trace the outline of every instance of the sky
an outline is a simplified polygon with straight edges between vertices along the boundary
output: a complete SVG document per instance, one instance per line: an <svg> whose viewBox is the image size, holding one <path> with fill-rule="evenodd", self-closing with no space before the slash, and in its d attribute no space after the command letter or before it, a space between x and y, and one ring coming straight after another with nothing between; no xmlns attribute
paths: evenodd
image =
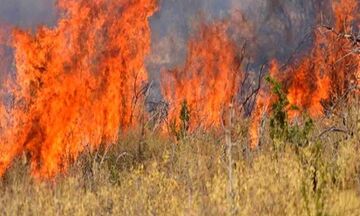
<svg viewBox="0 0 360 216"><path fill-rule="evenodd" d="M56 22L56 17L55 0L0 0L0 22L4 22L21 27L26 28L33 28L37 26L43 24L48 25L52 25Z"/></svg>
<svg viewBox="0 0 360 216"><path fill-rule="evenodd" d="M326 0L221 0L160 0L160 11L150 19L152 31L152 53L148 59L148 62L153 65L153 70L159 70L159 67L165 66L169 67L183 63L186 52L186 45L189 37L194 31L194 24L201 18L209 22L224 19L230 16L236 11L241 11L254 25L254 33L259 39L257 47L253 47L254 53L263 53L255 57L258 64L262 63L273 57L281 58L285 56L294 49L314 24L316 9L320 4ZM56 0L0 0L0 24L5 23L29 29L34 29L40 25L45 25L52 26L56 24L57 12L55 5ZM247 36L238 31L240 40Z"/></svg>
<svg viewBox="0 0 360 216"><path fill-rule="evenodd" d="M183 65L186 55L188 38L196 32L195 25L200 19L205 22L213 22L217 20L229 19L235 13L241 13L252 23L253 29L252 35L245 31L237 30L235 39L241 43L255 36L257 41L251 41L249 48L249 52L253 59L253 63L254 67L264 64L271 59L276 58L280 61L284 61L296 48L304 38L311 30L315 23L315 18L318 8L327 8L323 5L329 0L160 0L160 10L150 19L150 23L152 31L152 49L151 53L146 60L150 79L155 81L155 85L159 85L160 75L161 68L170 68ZM5 23L27 29L35 29L38 25L56 26L57 12L55 5L56 0L0 0L0 24Z"/></svg>

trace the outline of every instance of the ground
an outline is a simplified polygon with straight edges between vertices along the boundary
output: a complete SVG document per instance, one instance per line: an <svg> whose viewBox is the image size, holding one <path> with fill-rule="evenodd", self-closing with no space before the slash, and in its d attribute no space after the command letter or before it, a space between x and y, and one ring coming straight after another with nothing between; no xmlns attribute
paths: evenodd
<svg viewBox="0 0 360 216"><path fill-rule="evenodd" d="M0 215L360 215L360 155L358 150L360 146L360 113L357 106L349 106L345 110L322 119L315 120L314 128L306 145L301 146L279 139L271 139L266 125L261 144L257 149L252 150L248 148L248 130L249 120L238 119L232 129L232 166L230 165L225 136L222 129L198 130L178 139L166 133L152 130L132 130L121 136L118 143L94 152L85 153L71 166L67 172L51 180L39 181L30 176L26 159L19 158L0 181ZM347 129L348 133L332 131L324 132L331 126Z"/></svg>

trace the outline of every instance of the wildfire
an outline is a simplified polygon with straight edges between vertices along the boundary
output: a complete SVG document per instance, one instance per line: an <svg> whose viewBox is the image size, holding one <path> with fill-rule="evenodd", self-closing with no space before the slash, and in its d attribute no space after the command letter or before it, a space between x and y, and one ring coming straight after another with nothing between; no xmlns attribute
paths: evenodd
<svg viewBox="0 0 360 216"><path fill-rule="evenodd" d="M273 66L270 73L282 83L284 89L287 94L287 98L291 106L295 105L298 109L288 111L289 119L293 120L301 114L305 112L314 118L318 117L324 114L324 107L331 106L331 102L335 101L342 97L346 96L347 91L359 82L357 77L360 59L359 55L353 52L354 42L345 37L351 30L351 26L355 20L359 20L360 16L358 12L358 2L355 0L342 0L338 2L334 1L333 6L333 10L335 18L335 25L334 29L327 29L322 27L316 30L315 35L313 48L310 54L292 65L288 65L281 72L276 62ZM271 111L264 108L264 101L268 101L262 97L263 93L259 95L252 118L253 123L250 130L251 144L253 148L257 146L259 141L259 115ZM264 112L259 113L259 110L264 110Z"/></svg>
<svg viewBox="0 0 360 216"><path fill-rule="evenodd" d="M11 64L4 58L0 58L0 76L12 68L17 72L15 78L1 76L0 107L0 177L6 171L17 156L26 153L31 160L31 170L34 177L47 179L66 171L69 165L87 148L95 150L102 144L109 145L118 139L119 130L125 130L136 125L138 117L143 108L137 105L142 90L148 78L144 60L150 50L151 37L148 19L157 9L157 0L58 0L58 6L63 15L54 28L40 27L34 34L18 29L13 29L10 41L6 30L0 29L0 57L5 53L4 45L13 49L15 61ZM244 55L242 49L234 38L247 38L251 43L255 43L254 26L246 23L241 15L234 15L233 20L228 22L223 21L200 25L199 30L188 42L188 51L184 65L170 70L163 69L161 84L163 97L169 104L168 119L178 127L182 120L180 114L185 102L189 112L188 129L193 130L199 127L207 128L220 125L226 108L231 104L236 104L241 84L245 79L242 74ZM360 83L360 56L353 52L354 42L348 35L354 22L360 18L357 0L342 0L333 2L334 28L322 27L314 32L313 47L308 55L283 67L274 59L270 67L270 75L280 82L291 106L297 106L297 110L289 109L288 114L291 121L305 112L315 118L324 114L331 103L344 96L351 87ZM275 100L268 86L260 89L251 118L250 135L250 145L253 149L258 145L261 122L264 115L268 115ZM240 35L240 30L245 37L231 37L229 32Z"/></svg>
<svg viewBox="0 0 360 216"><path fill-rule="evenodd" d="M16 81L10 82L7 92L12 95L11 109L7 109L4 104L0 108L1 113L0 146L0 176L4 173L16 156L25 152L31 156L31 171L35 177L48 178L66 170L70 162L76 159L85 148L96 149L101 144L108 144L114 142L117 138L119 128L125 128L135 124L135 119L140 109L134 104L143 84L148 79L144 64L144 59L150 48L150 30L148 19L157 9L157 0L115 0L111 1L103 0L59 0L58 7L63 10L64 15L55 28L40 27L34 35L18 29L14 30L11 45L15 51Z"/></svg>
<svg viewBox="0 0 360 216"><path fill-rule="evenodd" d="M190 116L189 129L192 130L199 127L219 126L223 109L233 101L238 92L242 76L241 71L242 57L238 55L238 48L234 42L230 39L227 33L228 24L222 22L209 25L202 25L197 35L189 40L187 58L184 66L163 73L164 77L162 81L163 95L170 105L169 116L170 121L179 123L180 111L183 103L185 100L190 111Z"/></svg>

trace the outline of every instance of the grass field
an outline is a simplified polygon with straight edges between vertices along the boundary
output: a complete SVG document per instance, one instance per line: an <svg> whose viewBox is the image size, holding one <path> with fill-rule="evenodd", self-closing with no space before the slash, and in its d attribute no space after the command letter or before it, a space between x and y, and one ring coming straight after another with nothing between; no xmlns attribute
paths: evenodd
<svg viewBox="0 0 360 216"><path fill-rule="evenodd" d="M190 19L184 35L189 41L186 48L181 47L183 34L165 26L151 28L149 18L158 19L163 16L155 12L162 9L157 0L121 0L67 1L63 0L58 3L60 9L58 24L51 27L40 27L35 32L14 28L11 38L4 32L0 37L7 38L0 45L14 51L14 63L3 63L13 71L4 79L0 97L0 216L25 215L239 215L249 216L277 215L302 216L327 216L360 215L360 107L359 27L359 0L331 1L331 6L324 2L310 10L318 15L310 25L301 20L310 14L292 3L295 10L286 7L285 1L268 1L253 3L269 7L269 14L254 10L262 19L246 16L229 2L229 14L217 22L207 21L207 12ZM157 96L163 96L164 104L148 107L152 94L152 79L160 81ZM303 22L309 27L303 41L295 40L301 33L294 24ZM176 17L188 14L185 7L172 11L177 15L163 23L178 22ZM285 60L285 52L298 43L298 47ZM152 31L159 31L154 36L165 39L154 45ZM177 60L176 49L185 62L177 66ZM265 58L271 62L260 67ZM223 5L209 0L209 5ZM332 14L328 19L322 10ZM156 49L154 57L148 55ZM154 58L154 65L147 61ZM259 66L259 73L252 68ZM285 41L278 39L284 34Z"/></svg>
<svg viewBox="0 0 360 216"><path fill-rule="evenodd" d="M0 181L0 215L360 215L360 112L358 106L353 106L327 119L316 120L306 145L300 146L295 142L289 143L281 139L271 139L268 132L262 134L262 144L255 150L248 149L248 120L238 120L232 127L232 142L231 155L226 142L225 133L221 130L206 131L198 130L178 140L163 133L146 130L145 134L139 130L134 130L121 137L118 143L91 153L84 153L65 174L51 181L37 181L30 177L26 157L19 158ZM265 126L264 131L270 131L269 126Z"/></svg>

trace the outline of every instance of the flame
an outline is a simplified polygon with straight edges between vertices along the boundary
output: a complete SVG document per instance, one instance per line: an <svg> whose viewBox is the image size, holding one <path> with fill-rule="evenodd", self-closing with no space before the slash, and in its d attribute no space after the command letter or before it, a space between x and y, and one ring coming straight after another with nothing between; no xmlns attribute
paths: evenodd
<svg viewBox="0 0 360 216"><path fill-rule="evenodd" d="M342 0L333 4L333 8L334 12L338 18L336 21L336 29L341 32L348 34L352 32L352 28L356 23L358 24L357 29L360 30L360 2L356 0ZM358 95L360 95L360 54L359 55L360 49L360 43L357 41L357 54L353 53L351 56L356 64L352 66L358 69L357 70L351 80L353 85L357 86L358 90L357 91ZM351 49L352 44L348 42L344 48L347 50ZM348 22L354 25L347 25ZM351 66L350 64L345 66Z"/></svg>
<svg viewBox="0 0 360 216"><path fill-rule="evenodd" d="M134 104L143 84L147 81L147 75L143 60L150 50L150 30L148 19L157 9L157 0L115 0L111 1L103 0L59 0L58 7L63 10L64 15L55 28L40 27L35 35L15 28L12 38L12 46L15 51L16 80L10 84L8 90L13 96L12 106L10 110L6 109L5 105L0 106L1 117L0 144L0 176L4 173L16 156L26 151L31 157L31 169L33 176L43 178L50 178L61 172L65 172L70 162L74 160L87 148L94 150L101 144L108 144L116 141L120 127L124 129L135 124L135 118L140 110Z"/></svg>
<svg viewBox="0 0 360 216"><path fill-rule="evenodd" d="M252 112L250 120L251 120L249 128L249 145L251 149L253 149L257 147L260 143L260 135L262 123L263 120L266 116L271 110L271 106L277 98L272 94L271 93L271 89L270 91L269 86L267 86L260 88L260 89L257 96L255 101L255 105ZM270 64L269 69L269 74L271 77L278 78L279 74L277 73L279 66L277 61L273 60Z"/></svg>
<svg viewBox="0 0 360 216"><path fill-rule="evenodd" d="M102 144L107 145L117 141L119 130L123 131L137 124L137 118L142 110L137 104L143 86L148 80L144 60L150 50L151 35L148 19L157 9L157 0L58 0L58 6L63 15L54 28L40 27L35 34L14 28L10 41L5 30L0 27L0 57L3 51L1 44L13 48L15 59L13 66L16 72L16 78L6 77L0 95L0 174L1 177L17 156L25 152L30 156L32 175L38 178L51 178L60 173L66 172L69 165L87 148L95 150ZM228 106L235 102L243 80L242 65L244 56L236 42L228 33L239 34L240 30L253 44L255 40L253 25L247 24L243 17L234 17L242 27L230 30L230 22L220 22L200 25L199 31L189 40L187 57L183 66L162 72L162 92L170 107L168 118L172 122L180 123L180 113L185 100L190 111L189 129L217 127L222 123L222 117ZM305 112L314 117L322 116L326 110L325 107L344 95L351 86L360 84L360 56L352 53L354 45L344 34L351 32L350 26L360 18L357 0L342 0L333 2L333 11L336 19L332 30L319 29L314 32L314 42L311 52L306 56L285 67L280 67L276 60L271 63L270 74L281 82L290 104L297 106L298 110L288 110L289 119L293 120ZM259 135L263 116L271 113L271 105L277 100L272 95L269 87L264 87L259 92L251 119L250 134L250 147L255 148L259 143ZM0 66L1 70L8 70L9 62L0 58Z"/></svg>
<svg viewBox="0 0 360 216"><path fill-rule="evenodd" d="M318 29L315 33L314 44L312 50L309 55L301 59L300 61L288 66L281 71L277 63L273 64L271 68L270 73L283 84L284 90L287 94L287 98L291 106L295 105L298 109L294 110L288 109L289 120L293 120L305 112L314 118L324 115L324 105L329 104L344 96L351 87L355 84L359 85L359 76L360 58L358 54L353 53L353 49L354 45L352 41L344 37L340 38L342 34L347 34L351 32L351 26L355 20L359 20L360 16L358 12L358 1L354 0L333 1L333 11L336 18L334 29L330 30ZM255 148L259 141L259 125L260 115L259 110L263 110L265 106L268 107L268 100L263 96L268 97L269 94L260 93L255 106L255 110L252 115L252 123L250 127L250 133L251 147ZM270 110L265 111L270 113Z"/></svg>
<svg viewBox="0 0 360 216"><path fill-rule="evenodd" d="M269 94L265 91L261 89L258 94L258 96L256 100L256 106L255 106L253 111L252 112L251 122L249 128L249 140L250 144L249 145L251 149L252 149L256 148L259 144L260 140L259 136L261 128L261 124L264 117L268 112L269 111L270 99Z"/></svg>
<svg viewBox="0 0 360 216"><path fill-rule="evenodd" d="M301 109L298 111L293 111L289 113L291 120L300 113L307 111L313 117L317 117L324 114L324 107L322 103L334 101L343 96L349 88L353 85L356 78L356 68L359 64L359 56L352 53L353 43L348 40L339 38L338 34L321 29L315 32L315 44L310 55L304 59L298 64L290 68L286 74L290 75L285 84L288 90L288 99L291 105L295 105ZM334 31L338 33L346 33L350 32L350 28L354 20L360 18L358 14L358 2L355 0L344 0L333 3L333 10L336 18Z"/></svg>
<svg viewBox="0 0 360 216"><path fill-rule="evenodd" d="M197 35L190 40L188 46L188 51L185 65L163 73L162 86L162 91L165 98L170 103L169 117L170 121L180 122L180 112L183 102L186 101L190 112L190 116L189 129L192 130L199 126L207 127L220 125L222 113L223 109L231 103L238 92L242 76L241 71L241 65L242 61L237 52L238 50L236 44L232 41L227 33L228 23L220 22L209 25L201 25L200 29Z"/></svg>

